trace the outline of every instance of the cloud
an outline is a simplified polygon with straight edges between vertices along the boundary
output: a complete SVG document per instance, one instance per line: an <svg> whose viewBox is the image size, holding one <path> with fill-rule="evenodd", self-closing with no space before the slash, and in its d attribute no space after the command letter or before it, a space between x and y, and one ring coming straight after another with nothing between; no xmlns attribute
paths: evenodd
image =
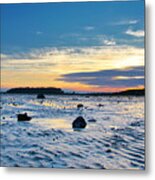
<svg viewBox="0 0 155 180"><path fill-rule="evenodd" d="M40 31L38 31L37 30L36 35L40 35L44 33Z"/></svg>
<svg viewBox="0 0 155 180"><path fill-rule="evenodd" d="M98 86L103 88L108 86L111 87L127 87L140 86L144 85L144 66L140 66L136 67L133 67L126 69L105 70L104 70L93 72L86 72L74 73L62 75L62 77L57 80L61 81L72 82L77 82L93 86Z"/></svg>
<svg viewBox="0 0 155 180"><path fill-rule="evenodd" d="M8 59L8 55L2 53L1 55L0 53L0 60L4 60L3 61Z"/></svg>
<svg viewBox="0 0 155 180"><path fill-rule="evenodd" d="M94 45L103 46L109 46L114 45L112 46L116 45L116 41L112 36L103 34L93 35L89 33L84 34L71 33L67 34L61 35L61 39L70 40L75 40L73 41L77 43L81 46L84 42L85 48L87 43L88 44L93 47ZM86 27L85 29L86 31L90 31L94 28L92 27Z"/></svg>
<svg viewBox="0 0 155 180"><path fill-rule="evenodd" d="M123 25L133 25L138 23L139 21L135 19L130 19L132 20L124 20L112 23L112 25L118 25L116 26Z"/></svg>
<svg viewBox="0 0 155 180"><path fill-rule="evenodd" d="M103 42L104 44L109 46L112 45L112 46L116 45L116 41L113 39L109 40L103 40Z"/></svg>
<svg viewBox="0 0 155 180"><path fill-rule="evenodd" d="M2 87L9 87L26 86L24 85L33 86L53 86L75 90L83 89L85 91L91 91L89 90L99 91L99 89L94 89L96 85L102 82L101 80L103 79L106 84L105 79L102 78L106 76L105 72L95 74L93 78L91 73L103 71L114 70L119 68L123 68L131 66L144 66L144 49L128 46L119 46L117 45L113 46L104 46L82 47L72 47L50 48L33 49L29 52L13 54L3 54L1 63L2 83ZM121 79L123 75L123 77L128 77L128 74L118 73L112 76L109 82L113 82L113 84L120 81L129 82L129 80ZM82 73L80 72L86 73L78 79L78 77L76 74L76 78L72 76L70 77L61 76L67 74ZM140 79L135 78L140 75L135 75L132 81L140 81ZM14 79L12 82L12 78ZM114 78L116 78L114 82ZM73 83L69 83L72 81ZM107 84L108 86L108 79Z"/></svg>
<svg viewBox="0 0 155 180"><path fill-rule="evenodd" d="M125 34L137 37L144 37L144 34L145 36L144 30L140 30L134 31L130 29L128 29L125 33Z"/></svg>
<svg viewBox="0 0 155 180"><path fill-rule="evenodd" d="M95 27L93 26L88 26L84 27L84 30L89 31L91 31L95 29Z"/></svg>
<svg viewBox="0 0 155 180"><path fill-rule="evenodd" d="M29 52L25 53L3 54L1 58L2 60L2 69L6 69L8 70L13 68L23 71L27 66L27 69L32 69L33 71L37 70L39 73L44 71L47 72L53 72L61 74L65 71L69 72L78 72L82 70L88 71L92 71L104 69L108 69L123 68L129 66L133 66L144 65L144 48L139 48L128 46L122 46L114 45L115 43L109 40L105 46L81 47L71 47L53 48L49 48L33 49ZM37 68L40 67L40 69Z"/></svg>

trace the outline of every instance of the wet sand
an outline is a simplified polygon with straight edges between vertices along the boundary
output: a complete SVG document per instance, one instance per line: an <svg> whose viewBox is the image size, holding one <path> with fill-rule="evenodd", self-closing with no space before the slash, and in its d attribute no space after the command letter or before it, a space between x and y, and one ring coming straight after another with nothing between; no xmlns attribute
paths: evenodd
<svg viewBox="0 0 155 180"><path fill-rule="evenodd" d="M145 169L144 155L144 97L100 97L62 96L46 96L45 100L36 99L36 95L2 95L1 107L1 165L9 167L31 167L66 168L84 168L107 169ZM87 123L87 127L82 130L75 132L72 128L72 122L79 116L83 116ZM28 122L18 122L16 114L21 113L25 113L26 111L32 118L32 120ZM80 102L85 106L79 109L77 107ZM88 120L95 119L96 121L92 122ZM104 106L99 106L100 103Z"/></svg>

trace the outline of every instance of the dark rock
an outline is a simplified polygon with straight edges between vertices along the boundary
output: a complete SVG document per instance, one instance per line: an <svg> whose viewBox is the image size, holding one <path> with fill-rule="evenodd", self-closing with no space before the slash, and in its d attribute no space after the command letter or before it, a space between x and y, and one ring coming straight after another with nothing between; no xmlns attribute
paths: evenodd
<svg viewBox="0 0 155 180"><path fill-rule="evenodd" d="M92 119L88 120L88 122L92 122L92 123L97 121L95 120L97 119Z"/></svg>
<svg viewBox="0 0 155 180"><path fill-rule="evenodd" d="M77 107L78 109L83 107L83 104L78 104Z"/></svg>
<svg viewBox="0 0 155 180"><path fill-rule="evenodd" d="M45 98L44 94L38 94L37 97L37 99L45 99Z"/></svg>
<svg viewBox="0 0 155 180"><path fill-rule="evenodd" d="M87 124L83 117L81 116L78 117L73 121L72 126L74 128L85 128Z"/></svg>
<svg viewBox="0 0 155 180"><path fill-rule="evenodd" d="M18 121L29 121L33 118L31 117L29 117L26 112L25 114L24 112L24 114L17 114Z"/></svg>
<svg viewBox="0 0 155 180"><path fill-rule="evenodd" d="M106 153L111 153L112 152L111 149L108 149L107 148Z"/></svg>
<svg viewBox="0 0 155 180"><path fill-rule="evenodd" d="M129 125L134 126L141 126L141 122L139 121L137 122L133 122Z"/></svg>
<svg viewBox="0 0 155 180"><path fill-rule="evenodd" d="M105 105L101 104L98 104L99 107L103 107Z"/></svg>
<svg viewBox="0 0 155 180"><path fill-rule="evenodd" d="M106 147L110 147L110 145L106 143L106 144L103 145Z"/></svg>
<svg viewBox="0 0 155 180"><path fill-rule="evenodd" d="M17 104L13 102L12 104L13 106L17 106Z"/></svg>
<svg viewBox="0 0 155 180"><path fill-rule="evenodd" d="M33 135L29 132L26 133L30 136Z"/></svg>

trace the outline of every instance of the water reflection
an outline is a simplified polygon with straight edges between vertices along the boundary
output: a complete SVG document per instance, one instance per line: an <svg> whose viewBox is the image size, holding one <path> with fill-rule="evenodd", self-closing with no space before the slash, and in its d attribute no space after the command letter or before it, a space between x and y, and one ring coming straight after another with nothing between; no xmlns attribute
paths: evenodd
<svg viewBox="0 0 155 180"><path fill-rule="evenodd" d="M33 119L33 122L32 123L42 126L48 128L60 129L64 129L68 130L72 128L71 124L66 120L64 119L54 118L56 119L49 119L43 118L45 119Z"/></svg>

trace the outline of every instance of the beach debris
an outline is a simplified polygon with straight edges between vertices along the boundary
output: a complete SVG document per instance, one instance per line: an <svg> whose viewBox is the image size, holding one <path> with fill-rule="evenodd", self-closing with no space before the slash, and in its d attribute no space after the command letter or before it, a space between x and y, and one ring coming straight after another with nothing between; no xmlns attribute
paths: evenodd
<svg viewBox="0 0 155 180"><path fill-rule="evenodd" d="M77 106L78 110L79 108L83 108L83 104L78 104Z"/></svg>
<svg viewBox="0 0 155 180"><path fill-rule="evenodd" d="M29 116L28 117L27 113L23 113L25 114L17 114L18 121L29 121L33 118Z"/></svg>
<svg viewBox="0 0 155 180"><path fill-rule="evenodd" d="M73 122L72 125L73 128L85 128L87 124L85 120L82 116L77 117Z"/></svg>
<svg viewBox="0 0 155 180"><path fill-rule="evenodd" d="M88 122L90 122L94 123L98 120L94 119L89 119Z"/></svg>
<svg viewBox="0 0 155 180"><path fill-rule="evenodd" d="M37 97L37 99L45 99L45 95L43 94L38 94Z"/></svg>

